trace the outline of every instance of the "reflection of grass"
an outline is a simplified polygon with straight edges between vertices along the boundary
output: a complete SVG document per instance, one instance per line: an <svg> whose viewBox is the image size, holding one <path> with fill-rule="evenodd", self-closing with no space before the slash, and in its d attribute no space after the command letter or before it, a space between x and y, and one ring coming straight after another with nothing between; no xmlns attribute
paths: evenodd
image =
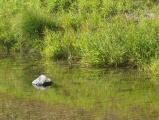
<svg viewBox="0 0 159 120"><path fill-rule="evenodd" d="M10 62L4 62L0 62L4 64L1 64L2 68L0 70L1 81L0 88L0 102L2 103L0 107L0 118L2 117L8 119L12 117L17 119L28 118L42 119L44 117L43 119L51 119L52 116L59 120L64 119L83 119L87 120L89 119L93 120L100 119L116 119L120 120L127 119L158 119L158 113L159 107L157 98L158 98L157 80L146 79L146 76L135 73L135 75L127 72L116 71L112 70L106 71L93 69L75 68L70 69L66 66L59 62L53 63L45 62L45 64L40 64L41 62L34 66L34 68L24 69L25 65L17 66L17 63L12 63L12 67ZM39 69L43 68L43 72L47 74L48 76L54 80L54 86L43 91L40 91L34 88L31 84L31 80L35 78L32 76L35 70L36 72L36 67ZM25 115L21 114L26 111ZM14 69L16 65L18 69ZM23 74L27 73L27 77ZM39 75L34 75L35 77ZM27 72L31 71L31 73Z"/></svg>

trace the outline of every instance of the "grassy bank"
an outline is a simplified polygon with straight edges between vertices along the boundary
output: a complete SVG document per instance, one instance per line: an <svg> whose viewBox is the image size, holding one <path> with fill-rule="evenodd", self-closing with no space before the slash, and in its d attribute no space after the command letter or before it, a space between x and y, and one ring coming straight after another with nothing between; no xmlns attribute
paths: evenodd
<svg viewBox="0 0 159 120"><path fill-rule="evenodd" d="M146 0L142 1L138 0L134 1L130 0L120 0L118 1L114 0L110 1L106 0L94 1L63 0L57 1L45 0L25 1L19 0L12 1L10 0L6 2L4 0L0 2L0 16L1 20L0 27L0 46L4 51L11 52L19 52L31 54L38 53L44 57L58 59L67 59L70 64L77 61L84 65L99 67L130 67L142 69L150 69L156 71L158 66L159 46L158 40L159 24L159 12L158 1L152 0Z"/></svg>

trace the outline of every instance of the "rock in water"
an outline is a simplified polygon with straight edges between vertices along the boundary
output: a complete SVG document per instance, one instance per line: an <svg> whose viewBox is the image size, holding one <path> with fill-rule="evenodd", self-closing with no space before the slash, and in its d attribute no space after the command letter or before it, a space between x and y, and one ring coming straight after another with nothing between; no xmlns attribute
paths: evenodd
<svg viewBox="0 0 159 120"><path fill-rule="evenodd" d="M48 78L44 75L40 75L37 79L35 79L32 83L33 86L38 89L43 90L52 85L52 82L50 78Z"/></svg>

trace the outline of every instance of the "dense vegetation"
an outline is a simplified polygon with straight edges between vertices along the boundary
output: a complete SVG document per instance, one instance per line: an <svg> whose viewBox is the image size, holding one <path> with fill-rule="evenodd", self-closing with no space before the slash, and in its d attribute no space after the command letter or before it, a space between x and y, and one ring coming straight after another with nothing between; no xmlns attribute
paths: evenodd
<svg viewBox="0 0 159 120"><path fill-rule="evenodd" d="M67 59L71 63L77 61L84 65L88 65L100 67L117 67L115 66L133 67L141 69L151 69L155 70L157 68L159 53L159 9L158 0L96 0L92 1L84 0L35 0L34 1L30 0L25 1L23 0L0 0L0 44L1 52L18 52L31 54L35 52L46 58L63 59Z"/></svg>

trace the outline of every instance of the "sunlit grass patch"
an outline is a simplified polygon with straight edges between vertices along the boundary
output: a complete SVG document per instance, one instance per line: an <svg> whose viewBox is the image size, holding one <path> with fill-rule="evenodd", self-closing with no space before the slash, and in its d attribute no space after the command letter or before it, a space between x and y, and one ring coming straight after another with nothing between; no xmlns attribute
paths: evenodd
<svg viewBox="0 0 159 120"><path fill-rule="evenodd" d="M156 6L156 1L133 1L129 0L127 1L123 0L117 1L95 1L91 2L87 1L57 1L41 1L37 0L33 2L27 1L9 1L10 5L4 2L0 2L3 4L1 11L1 16L2 20L0 25L2 30L0 35L1 37L2 48L7 47L7 50L24 52L33 51L40 54L44 57L58 59L67 59L70 64L75 61L81 62L81 65L100 67L126 67L137 68L141 70L149 69L154 61L157 61L158 57L158 16L159 16L157 4ZM14 4L11 8L10 4Z"/></svg>

